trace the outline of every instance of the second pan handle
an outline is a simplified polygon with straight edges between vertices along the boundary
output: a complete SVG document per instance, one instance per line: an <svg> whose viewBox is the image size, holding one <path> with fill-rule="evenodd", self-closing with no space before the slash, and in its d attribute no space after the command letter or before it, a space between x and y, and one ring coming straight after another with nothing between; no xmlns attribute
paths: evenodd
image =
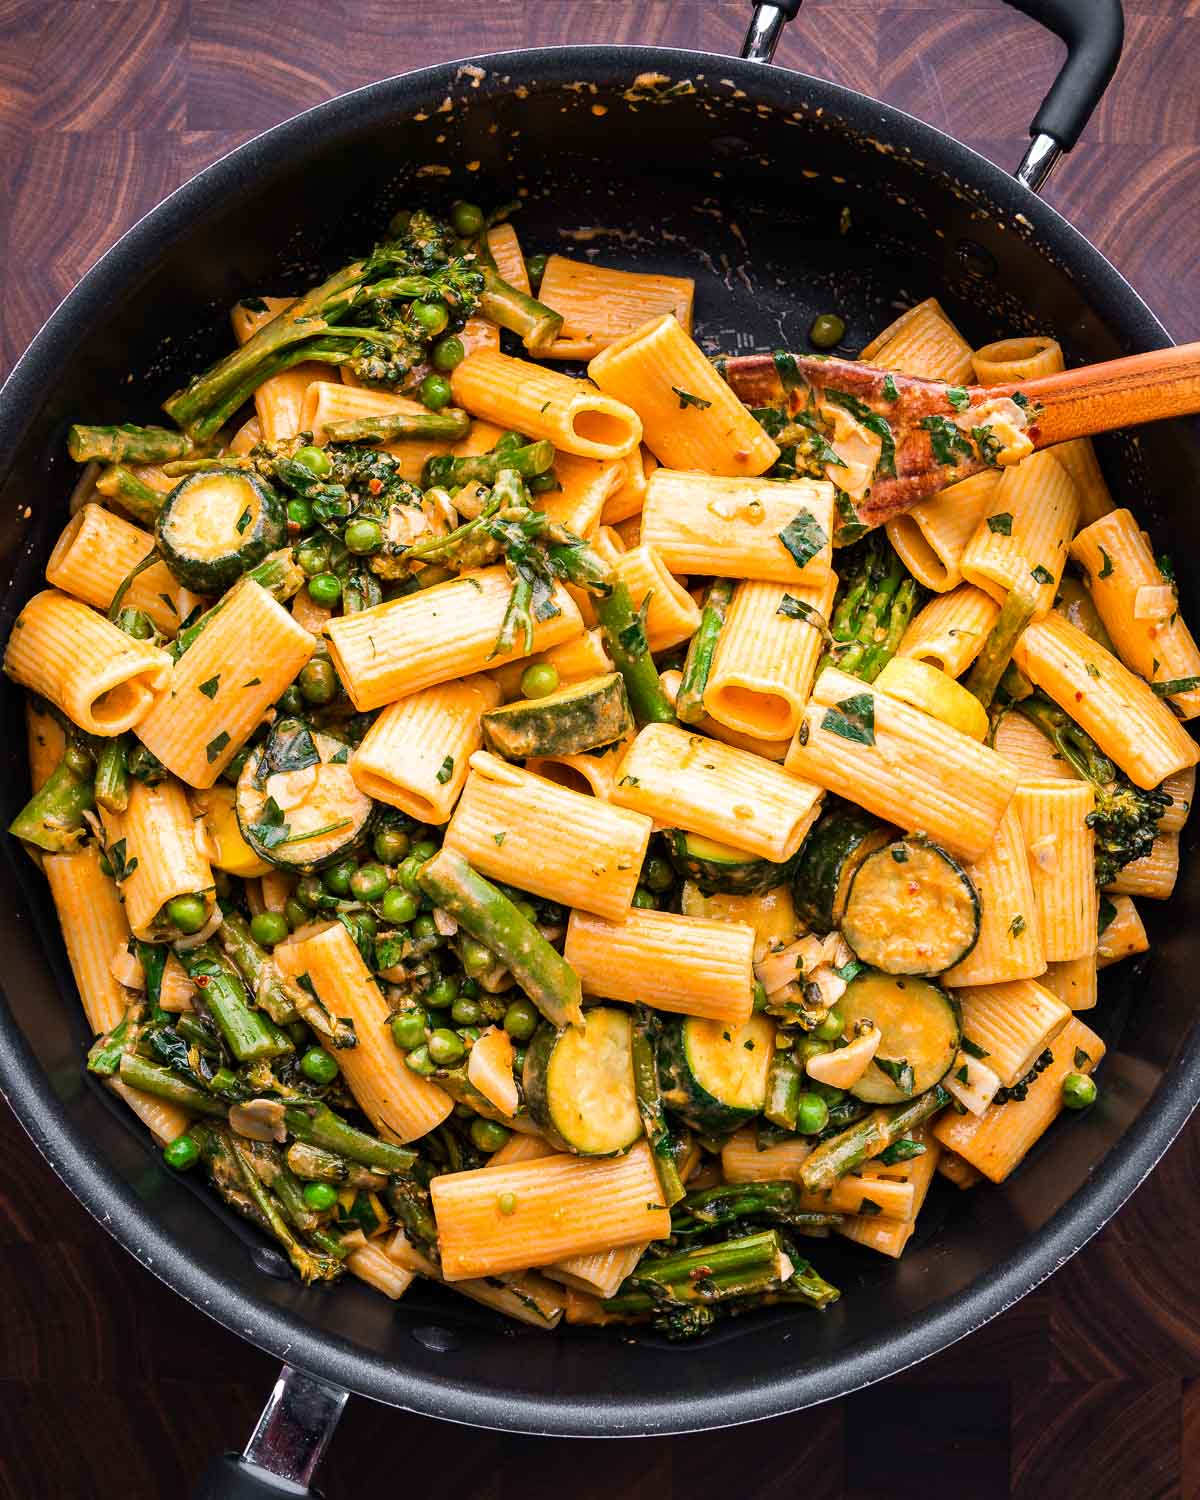
<svg viewBox="0 0 1200 1500"><path fill-rule="evenodd" d="M1061 156L1073 147L1100 101L1118 65L1124 38L1124 18L1121 0L1007 0L1014 7L1057 34L1067 45L1067 58L1031 123L1031 143L1014 175L1034 192L1039 192ZM757 5L740 55L748 60L770 63L785 24L797 16L803 0L775 0Z"/></svg>

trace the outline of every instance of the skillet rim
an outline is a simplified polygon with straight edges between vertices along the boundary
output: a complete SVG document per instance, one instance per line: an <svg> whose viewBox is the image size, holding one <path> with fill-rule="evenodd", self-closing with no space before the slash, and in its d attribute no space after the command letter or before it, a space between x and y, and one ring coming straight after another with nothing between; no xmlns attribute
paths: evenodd
<svg viewBox="0 0 1200 1500"><path fill-rule="evenodd" d="M192 1305L265 1352L362 1395L424 1415L480 1427L532 1434L599 1437L680 1434L762 1420L840 1397L916 1364L971 1333L1026 1295L1074 1255L1123 1205L1162 1157L1200 1100L1200 1027L1194 1029L1141 1114L1067 1202L1014 1253L956 1295L896 1325L885 1337L860 1340L826 1361L726 1390L637 1401L505 1393L493 1386L407 1373L395 1364L240 1292L192 1262L183 1245L159 1228L128 1185L67 1128L50 1085L7 1007L0 1002L0 1092L45 1160L87 1210L127 1251ZM818 104L849 128L897 139L924 162L979 191L1008 219L1020 213L1045 252L1068 264L1089 301L1135 353L1173 342L1151 310L1112 264L1060 214L998 166L954 138L892 105L801 72L704 51L640 45L598 44L525 49L456 59L378 81L312 107L252 138L189 179L127 230L69 292L16 363L0 391L0 455L16 451L65 355L131 278L189 232L199 211L267 166L278 166L317 132L326 140L455 89L465 66L507 76L506 90L525 80L552 85L587 76L621 77L651 68L675 77L714 67L754 98L778 107Z"/></svg>

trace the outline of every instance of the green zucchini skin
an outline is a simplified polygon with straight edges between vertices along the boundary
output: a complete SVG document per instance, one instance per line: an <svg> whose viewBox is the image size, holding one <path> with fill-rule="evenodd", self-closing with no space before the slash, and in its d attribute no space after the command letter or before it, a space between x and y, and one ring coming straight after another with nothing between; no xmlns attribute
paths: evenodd
<svg viewBox="0 0 1200 1500"><path fill-rule="evenodd" d="M616 672L563 687L540 699L524 699L486 711L480 719L486 749L509 760L578 754L616 742L635 726L622 676Z"/></svg>
<svg viewBox="0 0 1200 1500"><path fill-rule="evenodd" d="M697 885L703 894L759 894L784 883L791 877L797 855L788 861L777 863L727 847L683 830L664 830L669 859L679 875Z"/></svg>
<svg viewBox="0 0 1200 1500"><path fill-rule="evenodd" d="M235 805L241 835L260 858L280 868L302 874L311 873L347 856L365 841L379 810L376 804L357 789L348 770L350 748L344 741L293 718L278 719L265 743L249 756L238 780ZM282 772L307 769L318 764L317 785L318 795L311 810L299 814L292 808L276 817L269 807L272 778ZM329 826L329 833L305 840L292 835ZM281 836L278 829L286 823L288 831Z"/></svg>
<svg viewBox="0 0 1200 1500"><path fill-rule="evenodd" d="M760 1114L766 1102L767 1071L774 1048L774 1026L764 1017L755 1014L745 1028L723 1027L730 1035L730 1049L741 1048L745 1040L754 1040L762 1065L761 1096L741 1105L718 1097L698 1076L689 1048L689 1034L699 1028L722 1027L721 1023L686 1017L671 1020L662 1028L656 1050L661 1095L665 1106L702 1134L720 1135L734 1131Z"/></svg>
<svg viewBox="0 0 1200 1500"><path fill-rule="evenodd" d="M636 1093L632 1056L632 1024L630 1012L616 1007L592 1006L584 1014L584 1027L541 1025L528 1046L521 1080L528 1112L550 1143L561 1151L597 1158L618 1155L629 1149L644 1133ZM603 1131L598 1126L595 1110L584 1108L600 1098L613 1112Z"/></svg>
<svg viewBox="0 0 1200 1500"><path fill-rule="evenodd" d="M900 839L868 855L854 872L841 922L842 935L857 957L886 974L932 977L946 971L965 959L978 941L981 922L980 896L962 865L941 847L919 837Z"/></svg>
<svg viewBox="0 0 1200 1500"><path fill-rule="evenodd" d="M165 498L155 523L156 544L170 571L184 587L206 595L216 595L230 588L242 575L262 562L268 553L284 544L287 535L286 512L281 498L259 475L244 470L223 466L186 475ZM228 533L201 547L186 534L195 513L205 514L205 492L222 499L221 511L228 513Z"/></svg>
<svg viewBox="0 0 1200 1500"><path fill-rule="evenodd" d="M838 801L827 807L803 843L796 857L793 885L794 903L797 917L813 931L822 935L829 933L840 923L854 873L865 858L896 836L897 831L848 802Z"/></svg>

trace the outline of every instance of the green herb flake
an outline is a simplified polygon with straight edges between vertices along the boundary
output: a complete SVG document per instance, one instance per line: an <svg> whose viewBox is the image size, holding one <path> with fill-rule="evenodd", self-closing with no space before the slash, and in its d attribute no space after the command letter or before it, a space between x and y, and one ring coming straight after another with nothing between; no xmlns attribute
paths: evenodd
<svg viewBox="0 0 1200 1500"><path fill-rule="evenodd" d="M255 676L243 684L243 689L247 689L254 686L261 685L261 677Z"/></svg>
<svg viewBox="0 0 1200 1500"><path fill-rule="evenodd" d="M987 526L992 533L1008 536L1012 534L1013 515L1005 512L992 515L987 518Z"/></svg>
<svg viewBox="0 0 1200 1500"><path fill-rule="evenodd" d="M927 1148L924 1144L907 1138L902 1138L887 1147L873 1159L880 1164L892 1166L917 1158L925 1153Z"/></svg>
<svg viewBox="0 0 1200 1500"><path fill-rule="evenodd" d="M265 802L258 822L249 826L248 831L253 840L265 849L270 849L288 841L291 830L285 821L282 810L273 797L268 797Z"/></svg>
<svg viewBox="0 0 1200 1500"><path fill-rule="evenodd" d="M1172 560L1169 554L1162 554L1157 559L1157 566L1165 581L1173 586L1176 582L1176 576Z"/></svg>
<svg viewBox="0 0 1200 1500"><path fill-rule="evenodd" d="M1103 933L1116 917L1118 909L1115 904L1106 896L1101 896L1098 911L1098 935Z"/></svg>
<svg viewBox="0 0 1200 1500"><path fill-rule="evenodd" d="M870 528L860 520L852 497L838 486L835 490L835 507L838 523L835 532L835 544L839 547L847 546L862 537Z"/></svg>
<svg viewBox="0 0 1200 1500"><path fill-rule="evenodd" d="M960 1043L961 1050L969 1056L977 1060L981 1060L985 1059L990 1055L988 1051L964 1036Z"/></svg>
<svg viewBox="0 0 1200 1500"><path fill-rule="evenodd" d="M888 1076L900 1092L908 1098L913 1094L915 1079L914 1071L907 1059L882 1059L877 1056L874 1060L876 1066Z"/></svg>
<svg viewBox="0 0 1200 1500"><path fill-rule="evenodd" d="M268 305L262 297L251 296L242 298L239 305L243 308L250 312L258 314L264 313L268 311Z"/></svg>
<svg viewBox="0 0 1200 1500"><path fill-rule="evenodd" d="M891 849L891 856L894 862L902 864L908 862L909 856L907 849L902 845L897 845Z"/></svg>
<svg viewBox="0 0 1200 1500"><path fill-rule="evenodd" d="M1166 680L1150 684L1152 692L1158 697L1163 698L1186 692L1191 692L1200 686L1200 675L1182 678Z"/></svg>
<svg viewBox="0 0 1200 1500"><path fill-rule="evenodd" d="M1029 399L1022 391L1016 391L1012 393L1011 400L1019 407L1023 410L1027 410L1030 405Z"/></svg>
<svg viewBox="0 0 1200 1500"><path fill-rule="evenodd" d="M964 1084L969 1083L969 1064L964 1064L955 1072L954 1077L960 1082Z"/></svg>
<svg viewBox="0 0 1200 1500"><path fill-rule="evenodd" d="M1091 1060L1089 1053L1083 1049L1077 1047L1074 1052L1073 1057L1074 1066L1077 1070L1088 1064Z"/></svg>
<svg viewBox="0 0 1200 1500"><path fill-rule="evenodd" d="M947 467L954 467L962 460L971 460L976 456L971 444L950 418L937 414L924 417L919 424L921 428L929 432L932 453L936 462Z"/></svg>
<svg viewBox="0 0 1200 1500"><path fill-rule="evenodd" d="M211 764L217 760L230 742L230 735L223 730L206 745L206 753L207 761Z"/></svg>
<svg viewBox="0 0 1200 1500"><path fill-rule="evenodd" d="M894 378L891 374L887 374L884 379L882 388L884 398L890 402L895 402L899 397L898 389Z"/></svg>
<svg viewBox="0 0 1200 1500"><path fill-rule="evenodd" d="M618 786L625 786L638 787L640 784L640 778L630 775L625 775L620 778L618 782Z"/></svg>
<svg viewBox="0 0 1200 1500"><path fill-rule="evenodd" d="M446 755L436 775L436 779L439 784L445 784L450 780L454 773L455 761L453 756Z"/></svg>
<svg viewBox="0 0 1200 1500"><path fill-rule="evenodd" d="M121 838L108 847L106 852L113 870L114 879L120 884L136 871L138 864L138 858L126 859L127 844L125 839Z"/></svg>
<svg viewBox="0 0 1200 1500"><path fill-rule="evenodd" d="M824 642L831 643L833 639L829 624L823 615L814 607L805 601L793 597L785 592L775 614L807 623L816 629Z"/></svg>
<svg viewBox="0 0 1200 1500"><path fill-rule="evenodd" d="M497 847L501 847L506 839L506 830L498 833L493 834L493 841Z"/></svg>
<svg viewBox="0 0 1200 1500"><path fill-rule="evenodd" d="M795 358L792 354L784 350L775 350L772 357L777 375L785 391L790 392L803 383L803 378L800 374Z"/></svg>
<svg viewBox="0 0 1200 1500"><path fill-rule="evenodd" d="M1018 937L1025 932L1027 925L1026 920L1022 914L1017 914L1013 918L1009 925L1008 930L1009 935L1013 937Z"/></svg>
<svg viewBox="0 0 1200 1500"><path fill-rule="evenodd" d="M875 733L874 698L870 693L861 693L851 697L826 710L821 723L823 729L850 742L870 746L875 746Z"/></svg>
<svg viewBox="0 0 1200 1500"><path fill-rule="evenodd" d="M857 1211L859 1215L866 1216L876 1216L882 1213L882 1207L872 1200L864 1198L861 1202Z"/></svg>
<svg viewBox="0 0 1200 1500"><path fill-rule="evenodd" d="M711 407L712 401L697 396L683 389L672 386L672 391L678 399L680 411L690 406L702 411Z"/></svg>
<svg viewBox="0 0 1200 1500"><path fill-rule="evenodd" d="M969 406L970 400L968 392L960 387L947 387L945 393L948 403L957 411L963 411Z"/></svg>
<svg viewBox="0 0 1200 1500"><path fill-rule="evenodd" d="M198 685L198 691L211 700L215 697L219 688L220 678L219 674Z"/></svg>
<svg viewBox="0 0 1200 1500"><path fill-rule="evenodd" d="M248 507L238 519L236 523L236 528L239 534L242 535L250 523L252 518L250 509Z"/></svg>
<svg viewBox="0 0 1200 1500"><path fill-rule="evenodd" d="M327 764L347 764L349 757L349 746L343 746L329 757Z"/></svg>
<svg viewBox="0 0 1200 1500"><path fill-rule="evenodd" d="M1000 467L999 456L1002 449L1002 445L991 427L986 425L971 428L971 435L977 446L981 461L990 467Z"/></svg>
<svg viewBox="0 0 1200 1500"><path fill-rule="evenodd" d="M1085 662L1085 670L1088 676L1099 679L1100 675L1099 669L1092 662Z"/></svg>
<svg viewBox="0 0 1200 1500"><path fill-rule="evenodd" d="M1053 574L1042 565L1038 564L1031 570L1031 575L1036 582L1043 585L1053 583L1054 579Z"/></svg>
<svg viewBox="0 0 1200 1500"><path fill-rule="evenodd" d="M803 569L829 542L829 537L815 516L808 509L802 509L777 536L791 556L799 569Z"/></svg>

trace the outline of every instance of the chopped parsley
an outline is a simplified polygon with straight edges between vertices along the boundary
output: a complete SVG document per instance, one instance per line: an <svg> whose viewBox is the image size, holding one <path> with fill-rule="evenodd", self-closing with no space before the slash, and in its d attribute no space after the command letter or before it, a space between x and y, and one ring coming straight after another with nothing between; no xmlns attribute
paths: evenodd
<svg viewBox="0 0 1200 1500"><path fill-rule="evenodd" d="M838 486L835 490L835 507L838 523L835 533L835 544L840 547L847 546L862 537L870 528L860 520L852 497Z"/></svg>
<svg viewBox="0 0 1200 1500"><path fill-rule="evenodd" d="M127 879L138 868L138 861L136 857L126 860L127 843L125 839L121 838L108 847L107 852L115 880L120 883Z"/></svg>
<svg viewBox="0 0 1200 1500"><path fill-rule="evenodd" d="M999 467L999 456L1003 446L991 427L986 425L971 428L971 434L977 446L981 461L990 467Z"/></svg>
<svg viewBox="0 0 1200 1500"><path fill-rule="evenodd" d="M248 832L255 842L265 849L270 849L288 841L290 834L289 825L285 822L282 810L273 797L267 797L258 821L249 827Z"/></svg>
<svg viewBox="0 0 1200 1500"><path fill-rule="evenodd" d="M207 760L210 764L217 760L230 742L230 736L227 731L222 731L206 744L206 754Z"/></svg>
<svg viewBox="0 0 1200 1500"><path fill-rule="evenodd" d="M893 1166L918 1157L926 1153L926 1145L906 1138L901 1138L884 1149L874 1160L880 1164Z"/></svg>
<svg viewBox="0 0 1200 1500"><path fill-rule="evenodd" d="M907 1059L882 1059L876 1056L874 1062L892 1081L898 1090L907 1097L912 1095L915 1083L914 1071Z"/></svg>
<svg viewBox="0 0 1200 1500"><path fill-rule="evenodd" d="M453 756L447 755L444 759L436 775L436 779L439 784L445 784L450 780L454 773L455 761Z"/></svg>
<svg viewBox="0 0 1200 1500"><path fill-rule="evenodd" d="M506 839L506 830L493 835L493 841L497 847L501 847Z"/></svg>
<svg viewBox="0 0 1200 1500"><path fill-rule="evenodd" d="M899 397L898 389L894 378L891 374L887 374L884 379L883 384L883 395L885 399L891 402L895 402Z"/></svg>
<svg viewBox="0 0 1200 1500"><path fill-rule="evenodd" d="M829 542L828 536L818 520L809 510L803 508L778 535L780 541L792 557L798 568L803 569Z"/></svg>
<svg viewBox="0 0 1200 1500"><path fill-rule="evenodd" d="M1117 916L1117 906L1106 896L1102 896L1099 904L1098 915L1098 934L1102 934Z"/></svg>
<svg viewBox="0 0 1200 1500"><path fill-rule="evenodd" d="M1022 914L1017 914L1013 918L1009 925L1008 930L1009 935L1013 937L1018 937L1025 932L1027 925L1026 920Z"/></svg>
<svg viewBox="0 0 1200 1500"><path fill-rule="evenodd" d="M822 720L822 728L850 742L870 746L875 744L875 722L873 694L863 693L854 695L827 709Z"/></svg>
<svg viewBox="0 0 1200 1500"><path fill-rule="evenodd" d="M1091 677L1096 678L1100 677L1099 669L1090 661L1085 664L1085 672Z"/></svg>
<svg viewBox="0 0 1200 1500"><path fill-rule="evenodd" d="M832 634L828 623L823 615L814 607L805 601L797 599L785 592L777 609L776 614L808 623L816 629L825 642L832 642Z"/></svg>
<svg viewBox="0 0 1200 1500"><path fill-rule="evenodd" d="M945 393L948 402L956 411L963 411L968 407L970 400L968 393L965 389L958 387L947 387Z"/></svg>
<svg viewBox="0 0 1200 1500"><path fill-rule="evenodd" d="M978 1060L982 1060L986 1058L990 1055L988 1051L964 1036L960 1043L961 1050L969 1056Z"/></svg>
<svg viewBox="0 0 1200 1500"><path fill-rule="evenodd" d="M251 512L248 507L238 519L236 523L236 528L239 534L242 534L251 522Z"/></svg>
<svg viewBox="0 0 1200 1500"><path fill-rule="evenodd" d="M328 764L347 764L349 757L349 746L343 746L329 757Z"/></svg>
<svg viewBox="0 0 1200 1500"><path fill-rule="evenodd" d="M1077 1047L1074 1052L1073 1057L1074 1066L1078 1069L1088 1064L1091 1060L1089 1053L1083 1049Z"/></svg>
<svg viewBox="0 0 1200 1500"><path fill-rule="evenodd" d="M792 354L784 350L775 350L772 357L776 372L785 391L790 392L803 383L803 378L800 374L795 358Z"/></svg>
<svg viewBox="0 0 1200 1500"><path fill-rule="evenodd" d="M994 534L1010 536L1012 532L1013 517L1011 513L1004 512L992 515L987 518L988 529Z"/></svg>
<svg viewBox="0 0 1200 1500"><path fill-rule="evenodd" d="M198 691L211 700L215 697L219 688L220 678L219 674L198 685Z"/></svg>
<svg viewBox="0 0 1200 1500"><path fill-rule="evenodd" d="M1192 676L1183 678L1173 679L1156 682L1150 684L1153 693L1160 697L1169 697L1181 693L1193 691L1200 686L1200 676Z"/></svg>
<svg viewBox="0 0 1200 1500"><path fill-rule="evenodd" d="M680 410L685 409L690 406L702 411L711 407L712 402L697 396L683 389L672 386L672 392L677 396Z"/></svg>
<svg viewBox="0 0 1200 1500"><path fill-rule="evenodd" d="M1114 569L1112 560L1110 556L1101 545L1098 549L1103 560L1102 566L1097 576L1102 579L1107 578L1113 573Z"/></svg>
<svg viewBox="0 0 1200 1500"><path fill-rule="evenodd" d="M1041 564L1037 564L1031 571L1031 575L1038 584L1050 584L1054 582L1053 574Z"/></svg>
<svg viewBox="0 0 1200 1500"><path fill-rule="evenodd" d="M924 417L920 423L921 428L929 432L932 453L936 462L949 467L956 466L962 459L971 460L975 455L972 445L950 418L937 414Z"/></svg>

